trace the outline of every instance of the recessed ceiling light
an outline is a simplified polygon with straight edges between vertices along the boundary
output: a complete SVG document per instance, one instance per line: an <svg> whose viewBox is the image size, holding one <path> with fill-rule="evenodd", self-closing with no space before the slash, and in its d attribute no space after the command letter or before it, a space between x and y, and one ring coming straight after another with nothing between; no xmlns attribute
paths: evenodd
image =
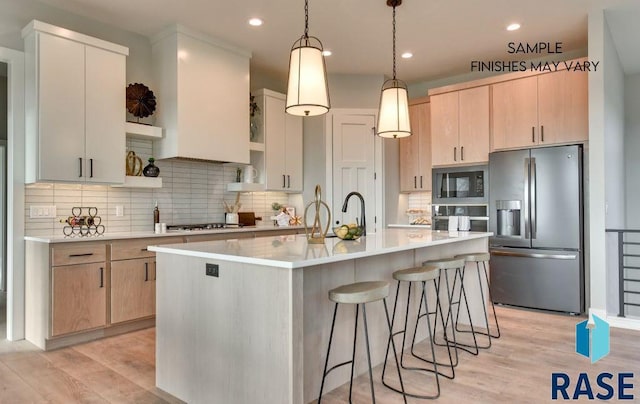
<svg viewBox="0 0 640 404"><path fill-rule="evenodd" d="M508 25L506 29L509 31L513 31L517 30L522 26L518 23L513 23L509 25Z"/></svg>
<svg viewBox="0 0 640 404"><path fill-rule="evenodd" d="M401 57L405 59L408 59L413 57L413 54L410 52L404 52L406 53L402 53Z"/></svg>
<svg viewBox="0 0 640 404"><path fill-rule="evenodd" d="M322 55L326 57L326 56L330 56L332 55L332 51L328 50L323 50Z"/></svg>
<svg viewBox="0 0 640 404"><path fill-rule="evenodd" d="M249 20L249 24L252 26L260 26L263 24L263 20L259 18L252 18Z"/></svg>

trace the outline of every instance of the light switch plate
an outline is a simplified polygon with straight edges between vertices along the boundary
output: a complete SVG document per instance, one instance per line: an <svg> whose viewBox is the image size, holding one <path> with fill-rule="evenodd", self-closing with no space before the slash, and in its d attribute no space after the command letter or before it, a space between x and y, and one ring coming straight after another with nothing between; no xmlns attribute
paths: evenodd
<svg viewBox="0 0 640 404"><path fill-rule="evenodd" d="M124 215L124 206L122 205L116 205L115 209L116 213L115 212L116 217L123 217Z"/></svg>
<svg viewBox="0 0 640 404"><path fill-rule="evenodd" d="M56 206L31 205L30 208L30 218L42 219L43 218L56 218Z"/></svg>

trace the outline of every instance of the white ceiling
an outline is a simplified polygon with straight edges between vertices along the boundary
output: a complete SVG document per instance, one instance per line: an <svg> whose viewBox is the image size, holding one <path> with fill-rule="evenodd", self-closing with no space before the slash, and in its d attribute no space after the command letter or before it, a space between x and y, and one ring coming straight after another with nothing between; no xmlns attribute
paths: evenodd
<svg viewBox="0 0 640 404"><path fill-rule="evenodd" d="M469 72L471 60L490 60L529 59L536 55L508 55L507 42L562 42L564 51L587 49L587 15L592 4L632 3L638 10L638 0L405 0L397 10L397 52L411 51L415 56L409 60L398 59L398 77L409 82L423 81ZM43 3L150 37L171 24L178 23L228 41L252 52L252 68L286 77L290 46L302 34L304 26L304 0L298 0L134 0L39 0ZM310 34L318 37L334 54L326 59L329 73L358 74L391 74L392 51L391 38L391 8L386 5L386 0L310 0ZM260 27L250 27L246 21L251 17L260 17L266 22ZM504 27L513 21L523 24L519 31L507 32ZM638 18L630 25L636 30Z"/></svg>

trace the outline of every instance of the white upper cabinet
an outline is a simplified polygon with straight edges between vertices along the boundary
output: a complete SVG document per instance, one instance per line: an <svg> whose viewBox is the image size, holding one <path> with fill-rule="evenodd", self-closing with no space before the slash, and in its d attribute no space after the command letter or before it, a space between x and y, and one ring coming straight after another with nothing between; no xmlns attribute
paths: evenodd
<svg viewBox="0 0 640 404"><path fill-rule="evenodd" d="M125 152L125 100L127 48L37 21L33 21L22 31L25 42L26 96L26 182L53 181L116 184L124 182L125 174L124 160Z"/></svg>
<svg viewBox="0 0 640 404"><path fill-rule="evenodd" d="M153 40L152 48L155 90L158 101L156 123L166 129L164 138L154 142L154 152L157 158L187 158L249 164L249 53L179 26L162 33Z"/></svg>
<svg viewBox="0 0 640 404"><path fill-rule="evenodd" d="M291 192L303 192L303 164L302 160L303 148L303 136L302 117L285 114L286 95L263 89L256 92L257 102L261 109L263 134L265 145L265 190Z"/></svg>

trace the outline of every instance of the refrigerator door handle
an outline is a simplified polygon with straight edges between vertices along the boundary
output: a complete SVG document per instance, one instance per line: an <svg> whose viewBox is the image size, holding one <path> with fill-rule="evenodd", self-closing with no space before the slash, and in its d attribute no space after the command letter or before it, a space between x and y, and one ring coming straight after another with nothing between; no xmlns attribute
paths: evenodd
<svg viewBox="0 0 640 404"><path fill-rule="evenodd" d="M525 158L524 161L524 201L523 205L524 215L525 239L530 239L530 232L529 209L529 194L530 186L529 182L530 168L530 158Z"/></svg>
<svg viewBox="0 0 640 404"><path fill-rule="evenodd" d="M529 253L525 253L505 251L501 251L491 250L490 253L497 256L516 257L535 258L567 260L573 260L577 259L577 254L551 254Z"/></svg>
<svg viewBox="0 0 640 404"><path fill-rule="evenodd" d="M530 163L531 167L530 171L531 179L530 190L531 198L530 202L531 206L530 213L530 227L531 239L536 239L537 227L537 191L536 187L537 183L536 174L536 159L532 157Z"/></svg>

